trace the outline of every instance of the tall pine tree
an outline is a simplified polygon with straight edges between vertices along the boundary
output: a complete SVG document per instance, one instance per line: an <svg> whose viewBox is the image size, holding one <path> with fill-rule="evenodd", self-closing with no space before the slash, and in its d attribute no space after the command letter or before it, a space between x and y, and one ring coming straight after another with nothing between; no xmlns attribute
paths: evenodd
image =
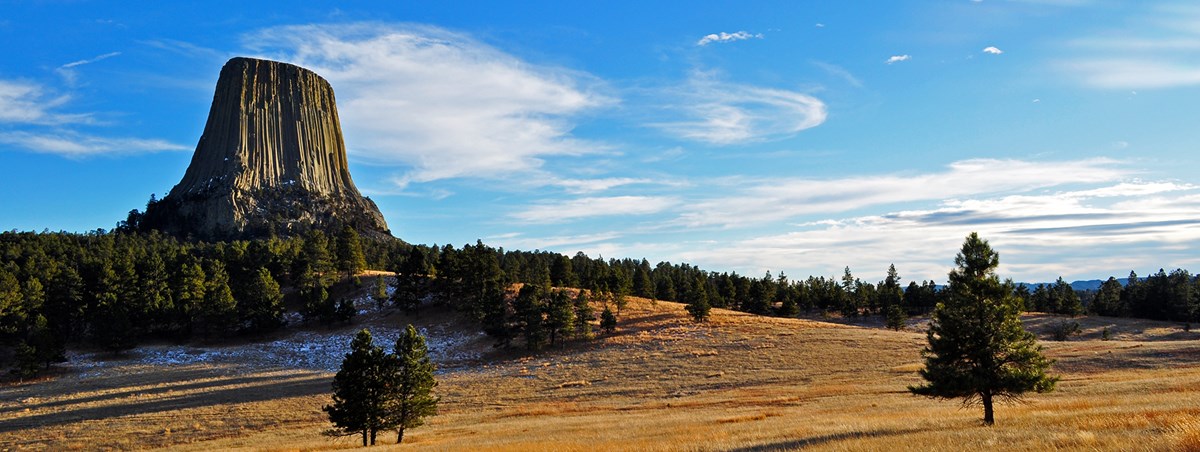
<svg viewBox="0 0 1200 452"><path fill-rule="evenodd" d="M424 418L436 414L439 398L433 395L432 390L438 385L434 375L436 367L430 360L425 340L410 323L396 342L394 352L395 367L391 384L392 392L389 396L389 422L397 428L397 444L402 443L406 429L415 428L423 424Z"/></svg>
<svg viewBox="0 0 1200 452"><path fill-rule="evenodd" d="M948 299L936 306L927 335L929 345L922 351L926 365L920 372L926 383L908 388L914 394L943 399L963 398L965 404L983 404L985 425L994 425L993 404L995 399L1017 399L1024 393L1032 391L1040 393L1052 391L1058 378L1045 375L1052 361L1044 357L1034 335L1024 330L1019 317L1019 308L1010 283L1002 284L995 272L999 262L998 255L975 233L970 233L955 260L957 268L949 273Z"/></svg>

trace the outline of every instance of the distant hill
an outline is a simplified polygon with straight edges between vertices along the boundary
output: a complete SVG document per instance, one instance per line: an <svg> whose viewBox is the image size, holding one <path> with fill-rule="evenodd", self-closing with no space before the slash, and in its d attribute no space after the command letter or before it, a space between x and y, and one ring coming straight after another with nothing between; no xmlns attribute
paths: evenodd
<svg viewBox="0 0 1200 452"><path fill-rule="evenodd" d="M1106 279L1080 280L1072 282L1069 284L1075 291L1098 290ZM1053 282L1039 283L1029 283L1019 282L1018 285L1027 287L1031 290L1039 285L1053 285ZM1117 280L1123 287L1129 284L1129 278L1117 278ZM1144 278L1139 278L1139 281L1146 279Z"/></svg>

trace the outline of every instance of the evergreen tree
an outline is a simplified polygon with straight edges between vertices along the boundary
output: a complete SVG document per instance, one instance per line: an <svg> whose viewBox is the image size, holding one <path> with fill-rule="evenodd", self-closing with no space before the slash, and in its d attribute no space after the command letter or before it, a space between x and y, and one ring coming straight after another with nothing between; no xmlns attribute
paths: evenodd
<svg viewBox="0 0 1200 452"><path fill-rule="evenodd" d="M338 269L348 278L352 278L366 268L366 263L359 235L351 226L344 226L338 236L336 242L336 257Z"/></svg>
<svg viewBox="0 0 1200 452"><path fill-rule="evenodd" d="M894 264L890 264L884 281L879 285L877 296L878 300L878 304L888 321L889 328L898 329L903 327L903 319L901 319L898 328L891 320L904 316L905 312L902 304L904 295L900 285L901 278L895 268ZM896 305L896 310L891 307Z"/></svg>
<svg viewBox="0 0 1200 452"><path fill-rule="evenodd" d="M903 308L898 304L889 304L885 310L885 323L887 328L898 331L904 328L907 320L907 316Z"/></svg>
<svg viewBox="0 0 1200 452"><path fill-rule="evenodd" d="M207 261L207 277L204 301L195 318L203 333L219 335L236 329L237 311L238 307L229 283L229 277L222 262L218 260Z"/></svg>
<svg viewBox="0 0 1200 452"><path fill-rule="evenodd" d="M521 288L514 303L514 308L519 331L524 335L527 349L538 350L546 339L545 322L545 303L546 293L549 289L549 283L548 279L542 284L527 284Z"/></svg>
<svg viewBox="0 0 1200 452"><path fill-rule="evenodd" d="M395 268L396 278L396 283L392 298L393 304L401 308L406 314L417 315L422 301L430 292L432 287L429 283L429 277L432 269L422 246L412 246L404 260Z"/></svg>
<svg viewBox="0 0 1200 452"><path fill-rule="evenodd" d="M998 255L975 233L970 233L955 260L957 268L949 273L949 297L935 309L927 335L929 345L922 351L926 366L919 372L927 383L908 388L914 394L943 399L963 398L966 404L982 403L984 411L983 423L993 425L993 399L1017 399L1024 393L1031 391L1041 393L1053 390L1058 378L1045 375L1052 361L1044 357L1034 335L1022 327L1012 288L1001 283L994 271L999 263Z"/></svg>
<svg viewBox="0 0 1200 452"><path fill-rule="evenodd" d="M616 316L610 308L606 305L601 314L600 327L604 333L610 335L614 333L617 326L618 321Z"/></svg>
<svg viewBox="0 0 1200 452"><path fill-rule="evenodd" d="M202 267L197 262L191 261L182 264L177 272L173 275L172 290L174 303L175 319L179 333L185 337L191 335L196 316L202 311L204 307L206 288L206 276Z"/></svg>
<svg viewBox="0 0 1200 452"><path fill-rule="evenodd" d="M1055 301L1054 305L1055 309L1049 312L1074 316L1083 314L1083 307L1080 298L1073 288L1060 276L1056 282L1052 290Z"/></svg>
<svg viewBox="0 0 1200 452"><path fill-rule="evenodd" d="M1128 315L1128 308L1123 303L1121 298L1122 286L1114 277L1109 277L1100 287L1095 298L1089 307L1094 314L1104 316L1123 316Z"/></svg>
<svg viewBox="0 0 1200 452"><path fill-rule="evenodd" d="M709 303L704 280L702 276L697 275L693 281L691 286L686 293L687 300L685 300L687 304L685 308L692 317L695 322L704 322L709 318L711 307Z"/></svg>
<svg viewBox="0 0 1200 452"><path fill-rule="evenodd" d="M571 298L567 293L560 289L551 291L546 305L545 328L549 335L550 346L557 345L559 337L569 337L574 330L575 320L575 312L574 305Z"/></svg>
<svg viewBox="0 0 1200 452"><path fill-rule="evenodd" d="M583 339L592 339L592 327L591 322L595 320L594 311L588 299L587 292L580 290L577 294L573 302L574 306L574 330L576 337Z"/></svg>
<svg viewBox="0 0 1200 452"><path fill-rule="evenodd" d="M374 279L372 292L371 294L372 298L376 303L377 308L382 309L388 300L388 296L387 289L388 285L384 276L379 276Z"/></svg>
<svg viewBox="0 0 1200 452"><path fill-rule="evenodd" d="M439 398L432 395L432 390L438 385L434 375L436 367L430 360L424 339L410 323L395 344L393 359L397 362L390 386L393 392L388 397L389 422L398 429L397 444L402 443L406 429L415 428L423 424L423 418L436 414Z"/></svg>
<svg viewBox="0 0 1200 452"><path fill-rule="evenodd" d="M242 319L248 322L249 331L260 332L270 331L281 326L283 310L282 297L279 284L275 280L267 269L260 267L251 281L245 296L238 305L241 310Z"/></svg>
<svg viewBox="0 0 1200 452"><path fill-rule="evenodd" d="M377 432L396 427L395 418L390 409L394 402L391 396L394 387L396 363L382 348L374 345L370 332L364 328L352 339L350 352L346 355L332 385L333 393L333 404L324 406L323 411L327 412L329 420L336 427L324 433L333 436L348 436L361 434L363 446L374 445Z"/></svg>

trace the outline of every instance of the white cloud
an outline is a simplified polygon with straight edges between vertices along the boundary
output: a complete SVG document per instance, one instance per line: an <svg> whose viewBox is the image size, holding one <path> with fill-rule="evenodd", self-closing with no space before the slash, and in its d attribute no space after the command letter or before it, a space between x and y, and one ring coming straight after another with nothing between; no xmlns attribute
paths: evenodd
<svg viewBox="0 0 1200 452"><path fill-rule="evenodd" d="M860 88L863 87L863 82L843 67L833 64L817 61L812 61L813 64L830 74L843 80L852 86Z"/></svg>
<svg viewBox="0 0 1200 452"><path fill-rule="evenodd" d="M1065 50L1071 53L1054 62L1054 66L1092 87L1110 89L1141 89L1187 87L1200 85L1200 28L1195 27L1200 21L1200 8L1170 3L1160 3L1143 9L1143 14L1129 17L1124 25L1097 35L1080 37L1069 41Z"/></svg>
<svg viewBox="0 0 1200 452"><path fill-rule="evenodd" d="M1078 75L1084 83L1095 87L1121 89L1134 88L1143 89L1191 86L1200 84L1200 64L1173 62L1143 58L1113 59L1099 58L1095 59L1083 59L1063 63L1059 66Z"/></svg>
<svg viewBox="0 0 1200 452"><path fill-rule="evenodd" d="M890 57L886 60L886 64L890 64L907 61L911 58L907 53L903 55L895 55Z"/></svg>
<svg viewBox="0 0 1200 452"><path fill-rule="evenodd" d="M266 29L245 37L248 46L264 55L310 68L330 81L337 95L348 148L353 157L371 164L412 167L411 171L396 180L401 184L460 177L503 179L538 170L546 156L583 154L600 150L602 145L572 137L573 117L614 102L598 92L600 83L588 74L531 64L463 35L428 26L360 23L356 24L288 26Z"/></svg>
<svg viewBox="0 0 1200 452"><path fill-rule="evenodd" d="M74 131L36 132L16 131L18 132L0 132L0 143L14 145L34 152L52 154L75 158L103 155L118 155L165 151L174 151L191 150L189 147L158 139L147 139L123 137L105 137L83 134Z"/></svg>
<svg viewBox="0 0 1200 452"><path fill-rule="evenodd" d="M982 50L983 53L998 55L1004 53L1002 50L994 46L990 46L983 49Z"/></svg>
<svg viewBox="0 0 1200 452"><path fill-rule="evenodd" d="M881 215L829 219L805 224L793 232L753 237L682 253L682 258L697 264L731 266L753 274L767 269L784 270L794 277L805 275L833 275L846 265L865 280L881 279L888 264L895 263L906 280L935 279L942 282L963 239L969 232L978 232L1001 253L1001 275L1029 282L1049 281L1061 275L1070 280L1122 276L1139 265L1196 267L1200 258L1186 251L1200 244L1200 221L1193 215L1200 200L1195 187L1163 183L1122 183L1096 189L1045 194L986 197L944 202L936 209L891 212ZM1163 198L1155 197L1166 192L1191 192ZM1127 201L1108 203L1113 198Z"/></svg>
<svg viewBox="0 0 1200 452"><path fill-rule="evenodd" d="M713 74L698 72L693 74L688 83L674 90L673 95L681 99L681 103L673 107L687 119L671 122L662 122L649 124L682 138L719 145L725 145L782 138L819 125L825 121L827 113L825 104L815 97L794 91L728 83L717 80Z"/></svg>
<svg viewBox="0 0 1200 452"><path fill-rule="evenodd" d="M0 123L15 126L15 130L0 131L0 143L39 153L55 154L74 158L106 154L127 154L188 149L187 147L161 140L126 137L108 137L82 133L69 127L82 124L93 125L99 124L91 113L65 113L58 111L72 99L69 94L50 94L47 88L37 83L7 80L0 80ZM88 62L76 62L75 66Z"/></svg>
<svg viewBox="0 0 1200 452"><path fill-rule="evenodd" d="M744 31L738 31L733 33L722 32L714 34L708 34L697 41L696 45L701 46L705 46L711 43L724 43L752 39L752 38L763 39L762 33L754 34Z"/></svg>
<svg viewBox="0 0 1200 452"><path fill-rule="evenodd" d="M673 198L650 196L615 196L611 197L589 197L537 204L511 215L514 219L530 223L555 223L594 217L621 215L644 215L656 213L666 210L678 202Z"/></svg>
<svg viewBox="0 0 1200 452"><path fill-rule="evenodd" d="M1034 162L1015 160L975 159L951 163L943 172L910 175L900 174L864 176L830 180L796 178L752 179L735 178L724 181L726 196L688 202L677 222L690 227L712 226L728 228L782 221L804 215L844 212L873 206L945 199L1011 192L1021 192L1069 184L1100 183L1118 180L1128 175L1128 171L1112 160L1096 159L1062 162Z"/></svg>
<svg viewBox="0 0 1200 452"><path fill-rule="evenodd" d="M66 114L56 113L52 110L70 101L70 95L48 95L45 87L35 83L7 80L0 80L0 123L51 125L70 123L85 123L92 122L91 116L84 114Z"/></svg>
<svg viewBox="0 0 1200 452"><path fill-rule="evenodd" d="M579 247L618 239L623 235L613 232L603 232L603 233L561 236L538 237L534 238L526 237L521 233L508 233L482 239L490 245L502 247L509 249L534 250L536 249L547 250L555 249L569 253L571 252L566 250L578 250Z"/></svg>
<svg viewBox="0 0 1200 452"><path fill-rule="evenodd" d="M653 183L647 179L615 177L613 178L583 179L553 179L551 184L565 188L568 193L575 194L579 194L606 191L613 188L628 185Z"/></svg>
<svg viewBox="0 0 1200 452"><path fill-rule="evenodd" d="M72 86L76 84L78 78L78 74L75 68L84 65L90 64L121 55L121 52L112 52L103 54L90 59L79 60L62 65L54 70L62 77L67 84Z"/></svg>

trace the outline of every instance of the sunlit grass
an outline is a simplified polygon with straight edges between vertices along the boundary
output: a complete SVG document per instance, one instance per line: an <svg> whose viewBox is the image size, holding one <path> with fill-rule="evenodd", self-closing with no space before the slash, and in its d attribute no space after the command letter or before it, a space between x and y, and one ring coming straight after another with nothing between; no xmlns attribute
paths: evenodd
<svg viewBox="0 0 1200 452"><path fill-rule="evenodd" d="M1170 324L1118 319L1090 319L1124 335L1122 340L1078 340L1046 343L1048 354L1058 359L1053 372L1064 376L1056 393L1029 396L1022 404L998 406L995 427L982 427L979 408L911 396L904 388L918 381L924 335L803 320L764 318L715 309L709 324L692 324L679 304L633 300L625 311L618 335L532 354L500 353L478 366L453 370L440 377L441 412L425 426L406 433L405 448L432 450L792 450L966 450L986 448L1014 450L1195 450L1200 447L1200 374L1196 340L1162 340L1154 331L1177 335ZM130 368L103 378L84 381L68 375L46 382L0 389L0 441L9 447L57 450L115 448L318 450L355 447L357 438L330 439L319 435L328 426L319 407L328 402L329 374L292 370L244 373L238 367ZM399 322L408 319L392 316L378 321ZM391 444L395 435L382 435L382 443Z"/></svg>

